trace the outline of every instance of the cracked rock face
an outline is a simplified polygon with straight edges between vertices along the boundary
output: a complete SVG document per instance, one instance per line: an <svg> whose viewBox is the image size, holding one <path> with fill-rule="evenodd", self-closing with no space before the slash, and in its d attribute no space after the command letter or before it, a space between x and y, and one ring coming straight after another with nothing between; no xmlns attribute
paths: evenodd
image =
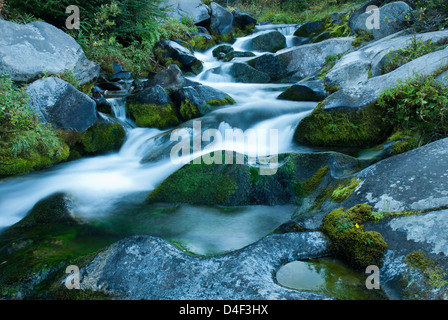
<svg viewBox="0 0 448 320"><path fill-rule="evenodd" d="M239 300L244 299L274 300L281 299L309 299L313 300L332 299L328 296L309 292L302 292L285 288L275 282L275 272L284 264L294 260L320 257L326 255L328 243L324 235L318 232L307 232L303 233L291 233L269 236L247 247L223 256L209 257L201 257L188 255L162 239L150 236L136 236L127 238L112 245L97 255L90 264L81 269L81 289L99 290L122 299L190 299L194 300L213 299Z"/></svg>

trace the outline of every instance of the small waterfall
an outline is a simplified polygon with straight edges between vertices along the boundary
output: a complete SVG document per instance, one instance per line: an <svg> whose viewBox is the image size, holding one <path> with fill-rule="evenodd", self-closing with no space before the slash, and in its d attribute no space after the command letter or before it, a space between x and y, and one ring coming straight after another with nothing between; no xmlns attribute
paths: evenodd
<svg viewBox="0 0 448 320"><path fill-rule="evenodd" d="M122 97L118 98L108 98L106 99L107 101L111 106L113 116L118 120L122 122L126 122L126 97Z"/></svg>

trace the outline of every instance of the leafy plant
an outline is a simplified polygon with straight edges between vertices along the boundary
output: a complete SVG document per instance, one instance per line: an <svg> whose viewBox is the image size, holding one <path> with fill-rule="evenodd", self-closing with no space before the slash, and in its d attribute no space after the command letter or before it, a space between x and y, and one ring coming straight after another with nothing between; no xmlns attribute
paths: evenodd
<svg viewBox="0 0 448 320"><path fill-rule="evenodd" d="M382 73L385 74L390 72L409 62L427 54L446 48L448 43L448 39L444 39L436 42L419 40L414 36L410 42L409 40L406 48L401 48L396 51L389 53L386 57L386 62L382 68Z"/></svg>
<svg viewBox="0 0 448 320"><path fill-rule="evenodd" d="M378 104L385 112L385 121L399 130L414 132L420 136L419 146L448 136L448 125L447 121L448 115L448 88L435 80L433 76L424 77L416 74L415 76L405 81L399 81L399 85L395 87L386 89L378 100Z"/></svg>

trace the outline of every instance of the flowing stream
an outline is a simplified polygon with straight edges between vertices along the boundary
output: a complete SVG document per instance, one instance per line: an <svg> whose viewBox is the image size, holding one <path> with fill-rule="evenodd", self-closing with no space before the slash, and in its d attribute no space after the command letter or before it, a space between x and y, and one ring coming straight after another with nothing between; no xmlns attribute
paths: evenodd
<svg viewBox="0 0 448 320"><path fill-rule="evenodd" d="M270 207L264 206L237 207L231 208L185 205L145 204L145 197L166 178L184 165L171 161L169 156L172 143L169 139L160 139L170 134L171 130L163 131L152 128L137 128L131 119L126 118L126 98L122 96L108 96L108 102L112 105L113 120L122 124L127 132L126 141L119 152L60 164L45 170L0 181L0 231L21 220L38 201L58 192L70 194L76 201L76 214L80 216L99 232L92 234L87 231L87 237L78 240L78 247L83 248L86 242L96 243L98 248L126 236L136 234L148 234L161 237L194 254L201 255L218 255L242 248L262 238L290 219L296 208L291 205ZM264 149L268 155L292 152L311 152L320 151L296 144L293 140L294 131L299 122L313 110L318 103L277 100L278 95L291 84L254 84L236 83L226 71L232 65L213 58L212 49L195 55L204 62L203 73L189 79L220 90L228 94L236 101L235 105L220 107L200 119L203 131L212 128L224 134L227 129L253 130L259 137L273 128L277 130L278 145L273 148L270 139L258 140L254 145L229 143L224 141L198 153L187 156L187 161L213 150L231 150L246 154ZM319 264L299 265L293 263L279 270L277 277L280 284L292 288L325 292L344 298L353 296L351 285L341 288L330 285L348 272L332 264L331 271L322 271ZM233 46L236 51L244 51L249 41L258 34L277 29L286 36L288 47L293 45L294 25L268 25L258 27L255 34L237 39ZM149 154L162 154L151 161L142 161ZM303 273L310 281L294 281ZM355 290L355 296L365 298L369 296ZM183 123L182 128L192 128L192 122ZM244 61L251 58L236 58L231 62ZM209 71L220 67L221 73ZM101 118L111 117L100 113ZM257 56L263 53L254 52Z"/></svg>
<svg viewBox="0 0 448 320"><path fill-rule="evenodd" d="M167 158L147 163L141 163L142 158L154 148L162 147L155 138L166 132L149 128L136 128L132 121L126 118L126 97L108 97L115 119L127 127L127 138L120 151L116 153L84 159L58 165L49 169L1 181L0 186L0 228L5 228L19 221L40 200L57 192L66 192L74 196L79 204L78 213L85 218L104 217L114 210L115 204L141 193L147 194L167 177L180 168L183 164L175 164ZM278 143L277 153L293 152L312 152L309 148L298 146L293 141L294 130L300 120L312 111L316 104L312 102L296 102L277 100L277 97L289 84L251 84L235 83L225 71L230 64L219 61L211 55L213 48L205 52L196 54L198 58L204 62L204 69L202 73L190 79L223 91L233 97L238 104L220 108L198 120L215 124L217 129L223 132L226 129L240 129L244 131L250 129L260 132L271 129L278 129ZM236 50L243 49L254 34L237 40L234 46ZM223 149L245 152L248 146L224 145ZM212 74L207 71L218 66L223 66L221 74ZM289 37L292 29L285 26L279 29ZM264 147L270 152L269 146L257 144L257 148ZM260 32L265 32L269 27L264 27ZM238 58L233 61L244 60L244 58ZM170 152L166 149L165 154Z"/></svg>

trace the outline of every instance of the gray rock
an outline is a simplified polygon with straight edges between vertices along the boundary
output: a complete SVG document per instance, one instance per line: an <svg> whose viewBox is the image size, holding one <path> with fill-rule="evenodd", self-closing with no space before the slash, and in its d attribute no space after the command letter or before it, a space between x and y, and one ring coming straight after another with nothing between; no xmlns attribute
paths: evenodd
<svg viewBox="0 0 448 320"><path fill-rule="evenodd" d="M307 37L300 37L294 36L291 41L292 46L294 47L303 45L311 43L311 39Z"/></svg>
<svg viewBox="0 0 448 320"><path fill-rule="evenodd" d="M97 111L95 101L85 94L80 92L70 84L58 78L50 77L36 81L27 87L27 92L30 97L30 102L32 106L37 112L42 122L51 124L55 129L62 129L83 132L97 121Z"/></svg>
<svg viewBox="0 0 448 320"><path fill-rule="evenodd" d="M233 99L228 95L221 91L208 86L200 85L196 86L188 86L183 88L174 93L174 98L178 105L180 105L187 100L195 106L201 116L206 114L211 111L213 106L211 104L218 106L232 104L234 103Z"/></svg>
<svg viewBox="0 0 448 320"><path fill-rule="evenodd" d="M423 76L433 74L448 63L448 47L446 49L428 54L410 62L387 74L371 78L361 86L344 88L329 96L325 101L325 110L343 107L364 107L373 103L378 99L383 91L387 88L398 86L398 79L405 80L412 77L417 73Z"/></svg>
<svg viewBox="0 0 448 320"><path fill-rule="evenodd" d="M352 53L343 56L330 71L325 77L325 82L330 86L341 88L357 87L364 83L368 81L369 77L369 70L371 70L371 60L367 58L363 51L356 51Z"/></svg>
<svg viewBox="0 0 448 320"><path fill-rule="evenodd" d="M244 63L233 63L229 70L229 74L233 77L236 82L249 83L267 83L271 80L269 76L265 73L257 70Z"/></svg>
<svg viewBox="0 0 448 320"><path fill-rule="evenodd" d="M346 38L334 38L319 43L303 45L299 47L294 47L277 52L276 57L286 76L291 79L296 80L301 80L307 77L315 77L325 65L327 56L332 55L336 55L344 53L353 48L351 44L355 38L351 37L348 37Z"/></svg>
<svg viewBox="0 0 448 320"><path fill-rule="evenodd" d="M248 14L243 12L238 9L235 9L231 12L234 17L234 26L240 30L246 33L248 33L252 31L255 27L257 23L257 20Z"/></svg>
<svg viewBox="0 0 448 320"><path fill-rule="evenodd" d="M199 0L165 0L159 5L162 7L169 8L168 15L176 19L180 20L184 17L188 17L192 18L194 23L200 23L210 19L210 9Z"/></svg>
<svg viewBox="0 0 448 320"><path fill-rule="evenodd" d="M356 25L360 23L358 20L360 15L365 14L368 6L375 6L380 7L383 1L379 0L374 0L372 1L368 1L363 4L356 10L351 14L348 20L348 25L350 29L351 29L353 34L357 31L356 26ZM364 26L365 24L365 19L364 21Z"/></svg>
<svg viewBox="0 0 448 320"><path fill-rule="evenodd" d="M213 1L210 5L211 13L211 17L210 30L213 35L226 35L233 32L234 28L233 23L234 25L234 16L224 8L218 4Z"/></svg>
<svg viewBox="0 0 448 320"><path fill-rule="evenodd" d="M172 91L176 91L180 89L186 85L186 80L183 75L181 69L176 65L171 65L154 75L148 79L147 86L154 86L159 85L163 88Z"/></svg>
<svg viewBox="0 0 448 320"><path fill-rule="evenodd" d="M362 181L351 197L340 204L344 207L349 207L353 204L366 203L372 206L374 211L383 212L398 212L406 210L426 210L448 205L448 156L448 139L443 139L414 150L384 160L354 175Z"/></svg>
<svg viewBox="0 0 448 320"><path fill-rule="evenodd" d="M405 257L416 252L424 252L427 258L432 260L441 273L448 273L448 239L446 235L446 228L448 228L448 210L442 210L414 216L390 218L385 219L376 224L370 223L366 224L365 231L375 231L380 233L388 245L387 251L385 255L383 265L380 270L381 278L381 286L390 299L398 300L405 299L414 298L413 293L418 295L418 300L438 300L443 299L443 295L447 288L447 285L435 286L428 285L422 270L417 270L407 264ZM411 290L412 294L407 293L403 289Z"/></svg>
<svg viewBox="0 0 448 320"><path fill-rule="evenodd" d="M269 32L260 34L252 39L249 43L247 49L250 50L274 53L286 47L286 38L283 34L278 31L271 31Z"/></svg>
<svg viewBox="0 0 448 320"><path fill-rule="evenodd" d="M146 88L137 94L132 99L141 104L151 104L160 106L164 106L172 102L170 97L160 85L155 85L154 87L150 87Z"/></svg>
<svg viewBox="0 0 448 320"><path fill-rule="evenodd" d="M328 85L335 86L342 88L354 88L363 86L368 81L370 72L370 76L375 77L382 74L382 69L387 59L388 54L391 54L407 47L413 41L432 41L433 43L448 38L448 30L439 31L413 35L400 32L371 43L364 46L356 51L351 52L343 56L327 74L325 80Z"/></svg>
<svg viewBox="0 0 448 320"><path fill-rule="evenodd" d="M26 25L20 25L8 21L0 20L0 68L0 73L9 75L13 81L27 82L31 82L40 78L44 75L55 75L70 71L76 76L80 84L84 84L93 80L99 76L100 67L87 59L80 45L71 37L58 28L44 22L33 22Z"/></svg>
<svg viewBox="0 0 448 320"><path fill-rule="evenodd" d="M403 29L406 16L412 9L409 5L402 1L398 1L387 4L384 6L379 8L379 29L375 29L370 30L366 24L368 20L373 14L369 12L365 12L361 14L355 19L349 20L352 27L352 31L356 32L360 30L367 31L372 31L373 35L376 40L380 39L395 33Z"/></svg>
<svg viewBox="0 0 448 320"><path fill-rule="evenodd" d="M223 53L225 55L226 55L234 50L232 46L227 44L223 44L218 46L212 51L213 56L217 58Z"/></svg>
<svg viewBox="0 0 448 320"><path fill-rule="evenodd" d="M321 31L321 27L323 26L323 21L309 21L299 26L297 30L295 31L294 36L301 37L310 37L317 32L320 33L319 31Z"/></svg>
<svg viewBox="0 0 448 320"><path fill-rule="evenodd" d="M333 299L326 295L288 289L277 284L274 279L276 270L285 263L299 259L315 258L326 255L328 243L325 237L319 232L293 233L269 236L248 247L226 255L214 257L198 257L185 254L164 240L149 236L138 236L127 238L116 243L101 252L87 265L81 269L81 288L104 292L116 296L120 299L177 300L222 300L243 300L248 299L267 300L289 299L310 300Z"/></svg>
<svg viewBox="0 0 448 320"><path fill-rule="evenodd" d="M286 90L280 95L279 95L278 99L284 100L301 101L321 101L325 99L329 94L326 90L323 80L314 80L312 81L308 81L301 83L296 84L290 87Z"/></svg>
<svg viewBox="0 0 448 320"><path fill-rule="evenodd" d="M285 76L284 73L285 73L284 69L280 64L275 55L271 53L265 54L250 60L246 63L252 67L259 71L263 72L269 75L273 81L281 80Z"/></svg>
<svg viewBox="0 0 448 320"><path fill-rule="evenodd" d="M271 79L269 75L252 67L245 63L235 62L229 66L227 65L215 68L208 70L209 73L221 75L224 74L231 76L233 81L237 82L246 83L268 83ZM225 67L225 73L223 68Z"/></svg>
<svg viewBox="0 0 448 320"><path fill-rule="evenodd" d="M167 61L171 59L180 63L182 70L186 72L191 72L195 74L199 74L202 70L203 66L201 61L196 58L193 53L183 46L173 41L168 40L164 40L157 43L154 47L154 52L157 57L160 61Z"/></svg>

